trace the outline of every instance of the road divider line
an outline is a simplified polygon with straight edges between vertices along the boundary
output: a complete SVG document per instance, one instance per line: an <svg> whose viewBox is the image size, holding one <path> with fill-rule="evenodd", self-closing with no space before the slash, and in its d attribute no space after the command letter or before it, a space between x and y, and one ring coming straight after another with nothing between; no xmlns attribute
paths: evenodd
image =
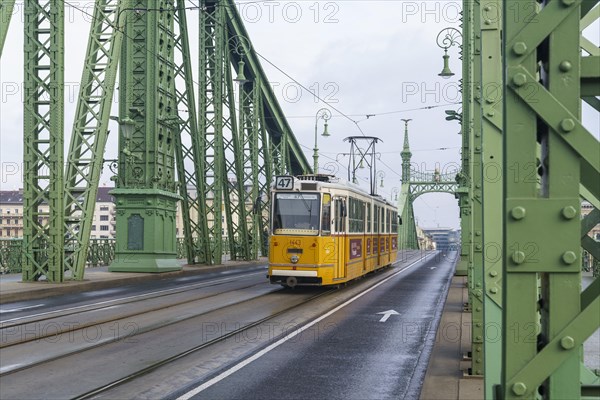
<svg viewBox="0 0 600 400"><path fill-rule="evenodd" d="M292 332L246 359L199 386L180 396L176 400L188 400L198 394L219 382L256 360L263 356L284 343L348 305L400 274L406 271L421 262L426 260L431 254L429 254L424 257L417 260L386 278L371 287L348 300L314 320L298 328Z"/></svg>

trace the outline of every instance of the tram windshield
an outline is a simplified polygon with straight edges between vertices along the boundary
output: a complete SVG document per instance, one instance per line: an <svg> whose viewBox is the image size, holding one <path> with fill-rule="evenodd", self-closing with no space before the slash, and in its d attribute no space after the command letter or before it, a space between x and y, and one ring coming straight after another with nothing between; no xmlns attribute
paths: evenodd
<svg viewBox="0 0 600 400"><path fill-rule="evenodd" d="M299 233L311 235L319 235L320 205L319 194L313 193L276 193L274 201L273 228L273 233L278 234L295 234Z"/></svg>

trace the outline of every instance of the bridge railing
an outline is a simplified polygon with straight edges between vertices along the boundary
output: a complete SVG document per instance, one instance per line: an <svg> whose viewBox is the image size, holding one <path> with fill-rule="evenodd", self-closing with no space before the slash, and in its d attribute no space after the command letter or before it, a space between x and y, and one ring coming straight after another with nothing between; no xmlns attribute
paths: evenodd
<svg viewBox="0 0 600 400"><path fill-rule="evenodd" d="M22 257L24 249L23 238L10 238L8 239L0 239L0 274L17 273L22 273ZM90 268L109 265L115 258L115 253L116 239L90 239L86 267ZM186 258L186 242L183 237L177 238L177 258L182 259ZM228 237L222 237L222 243L223 255L228 254L230 249ZM69 241L64 249L67 254L70 250ZM41 245L40 249L46 249L47 245Z"/></svg>

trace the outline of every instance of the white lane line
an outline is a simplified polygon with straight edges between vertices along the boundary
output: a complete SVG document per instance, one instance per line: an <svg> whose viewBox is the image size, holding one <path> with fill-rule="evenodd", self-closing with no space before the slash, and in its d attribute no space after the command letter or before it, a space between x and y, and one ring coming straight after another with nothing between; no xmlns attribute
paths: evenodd
<svg viewBox="0 0 600 400"><path fill-rule="evenodd" d="M11 309L0 309L0 314L7 313L9 313L21 311L34 308L38 308L43 306L46 304L38 304L36 305L35 305L23 307Z"/></svg>
<svg viewBox="0 0 600 400"><path fill-rule="evenodd" d="M269 352L289 340L343 308L396 276L408 270L418 263L426 259L430 256L428 255L416 261L366 290L362 292L318 318L297 329L276 342L270 345L215 377L201 385L177 398L177 400L188 400L198 394L236 372Z"/></svg>
<svg viewBox="0 0 600 400"><path fill-rule="evenodd" d="M34 318L68 311L72 311L93 306L103 305L123 301L135 299L148 296L191 288L204 286L216 283L228 282L236 279L239 277L230 277L216 280L203 282L167 289L131 296L115 299L89 304L56 310L35 314L15 318L1 321L0 324L1 329L5 324L25 319ZM249 274L245 274L244 276L250 276L266 273L263 271Z"/></svg>

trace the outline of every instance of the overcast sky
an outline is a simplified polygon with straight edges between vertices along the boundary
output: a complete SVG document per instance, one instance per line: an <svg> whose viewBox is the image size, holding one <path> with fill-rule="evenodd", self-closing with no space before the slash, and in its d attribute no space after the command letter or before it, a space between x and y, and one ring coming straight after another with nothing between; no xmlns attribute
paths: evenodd
<svg viewBox="0 0 600 400"><path fill-rule="evenodd" d="M461 70L457 47L449 50L451 67L457 75L447 81L437 76L442 67L442 51L435 43L438 31L446 27L459 28L461 1L379 1L375 0L297 1L241 1L238 6L256 51L298 82L315 92L326 102L317 99L291 79L263 60L263 66L292 128L311 165L314 140L315 115L320 108L328 107L334 115L329 122L329 138L319 136L320 164L339 168L337 175L345 179L347 158L339 154L350 150L344 138L363 134L378 137L384 142L377 146L382 158L377 167L385 174L383 187L378 192L390 200L400 185L403 118L411 118L409 129L413 163L432 172L437 165L442 171L454 170L460 162L461 129L456 121L445 122L444 109L459 109L459 105L442 106L460 101L458 86ZM22 159L22 93L23 1L17 3L0 66L1 98L0 109L0 156L2 168L1 190L8 190L22 187L20 166ZM91 17L68 6L66 29L66 144L70 135ZM419 225L426 227L444 226L459 228L458 206L452 194L429 194L416 199L415 210ZM80 0L64 2L92 13L92 2ZM116 157L116 134L111 134L106 157ZM190 31L197 37L197 11L190 11ZM598 137L599 125L596 113L587 127ZM107 173L101 183L110 184ZM187 1L189 6L197 5L198 1ZM369 184L363 180L362 185L367 189ZM116 126L111 124L111 130L116 133Z"/></svg>

